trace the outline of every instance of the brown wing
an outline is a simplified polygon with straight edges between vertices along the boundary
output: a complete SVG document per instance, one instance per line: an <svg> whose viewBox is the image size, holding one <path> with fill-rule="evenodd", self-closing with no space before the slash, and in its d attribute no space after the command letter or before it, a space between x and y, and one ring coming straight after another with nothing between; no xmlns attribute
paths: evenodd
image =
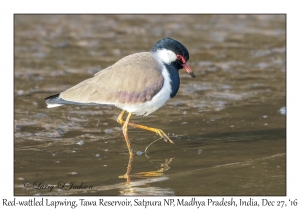
<svg viewBox="0 0 300 210"><path fill-rule="evenodd" d="M163 77L161 71L161 64L158 63L148 51L144 53L139 53L130 55L122 59L113 65L96 73L93 77L82 82L61 93L59 97L65 100L83 103L115 104L131 103L132 104L140 103L151 100L153 96L159 92L163 85Z"/></svg>

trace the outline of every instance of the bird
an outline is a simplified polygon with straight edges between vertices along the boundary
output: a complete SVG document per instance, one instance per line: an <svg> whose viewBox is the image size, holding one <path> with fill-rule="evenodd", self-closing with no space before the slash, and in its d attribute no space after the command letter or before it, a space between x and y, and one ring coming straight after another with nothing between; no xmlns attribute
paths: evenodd
<svg viewBox="0 0 300 210"><path fill-rule="evenodd" d="M72 87L58 94L52 95L44 99L48 108L71 104L78 105L109 105L114 106L122 110L117 119L117 122L122 125L122 129L130 157L132 157L133 153L128 135L128 126L142 129L154 132L167 142L174 143L161 129L150 127L129 122L132 114L140 116L147 116L160 108L171 98L175 97L179 89L180 83L179 70L183 69L195 79L195 75L187 63L189 59L189 53L185 46L178 41L168 37L160 40L155 44L149 52L142 52L136 53L126 56L107 68L101 70L92 77L83 81ZM124 112L128 112L127 119L123 119Z"/></svg>

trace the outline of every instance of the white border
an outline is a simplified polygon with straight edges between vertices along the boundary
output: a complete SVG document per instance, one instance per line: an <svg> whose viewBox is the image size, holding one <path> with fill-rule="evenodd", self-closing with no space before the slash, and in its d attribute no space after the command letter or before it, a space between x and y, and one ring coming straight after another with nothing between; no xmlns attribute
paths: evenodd
<svg viewBox="0 0 300 210"><path fill-rule="evenodd" d="M299 150L300 152L298 132L299 126L299 97L300 93L299 78L299 43L300 37L299 30L300 22L299 7L297 1L254 0L242 2L240 0L230 1L215 0L207 1L179 1L175 0L171 1L162 1L152 0L146 4L142 1L95 1L63 1L59 0L45 1L30 0L24 1L18 0L12 1L4 0L1 4L0 20L1 22L1 75L0 80L2 97L1 110L1 126L2 136L1 141L2 145L1 150L1 181L0 200L2 206L2 198L13 199L13 116L14 109L13 104L13 13L135 13L208 13L287 13L287 119L287 197L270 197L275 200L292 199L299 198L300 187L299 180ZM121 197L105 197L113 200L118 199L126 199ZM19 197L18 199L26 199L30 197ZM71 200L79 198L71 197ZM298 200L298 207L300 204L300 200ZM8 209L7 206L1 209ZM155 198L147 197L151 200Z"/></svg>

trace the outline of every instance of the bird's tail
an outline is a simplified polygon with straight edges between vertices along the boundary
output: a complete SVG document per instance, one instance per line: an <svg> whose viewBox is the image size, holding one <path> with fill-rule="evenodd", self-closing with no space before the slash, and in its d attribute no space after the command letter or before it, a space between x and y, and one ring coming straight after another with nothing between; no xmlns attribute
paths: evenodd
<svg viewBox="0 0 300 210"><path fill-rule="evenodd" d="M55 94L57 95L48 96L50 97L45 98L45 101L47 105L47 108L53 108L59 106L61 106L65 104L82 105L98 105L98 106L102 104L95 103L93 102L87 103L83 103L74 101L70 101L62 99L60 96L60 94Z"/></svg>

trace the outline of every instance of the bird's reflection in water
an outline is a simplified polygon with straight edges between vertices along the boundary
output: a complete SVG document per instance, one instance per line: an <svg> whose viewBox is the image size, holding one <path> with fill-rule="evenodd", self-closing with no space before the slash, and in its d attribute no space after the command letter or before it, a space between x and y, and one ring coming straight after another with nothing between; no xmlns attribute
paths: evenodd
<svg viewBox="0 0 300 210"><path fill-rule="evenodd" d="M165 162L161 163L160 167L157 171L139 172L131 174L130 173L132 167L133 157L134 156L130 156L129 159L126 173L122 176L119 176L119 178L123 178L127 180L124 187L120 192L121 195L174 195L174 194L173 190L168 188L152 187L149 186L145 187L141 187L139 186L150 184L148 183L155 182L159 182L164 181L169 179L168 177L164 175L164 172L170 169L169 163L170 164L174 158L165 159ZM140 178L144 180L132 181L131 182L131 178Z"/></svg>
<svg viewBox="0 0 300 210"><path fill-rule="evenodd" d="M170 188L155 187L151 186L143 187L140 186L145 185L149 184L149 183L149 179L148 182L144 182L147 180L143 180L139 181L135 181L131 183L133 184L137 183L137 186L134 185L130 187L120 190L120 195L124 195L129 196L127 195L133 196L137 196L141 195L145 196L149 195L160 196L171 196L175 195L175 194L174 190ZM164 181L168 179L167 177L160 177L158 178L153 178L150 182L159 182Z"/></svg>
<svg viewBox="0 0 300 210"><path fill-rule="evenodd" d="M164 172L170 169L169 163L170 164L174 158L165 159L165 162L160 164L160 169L159 169L156 171L143 172L139 172L132 174L130 174L132 166L133 158L132 154L131 156L130 154L127 167L127 171L126 171L125 175L119 176L119 178L123 178L126 179L126 183L128 184L132 181L130 179L131 177L140 178L159 177L160 177L164 176ZM149 159L151 158L147 155L147 151L152 144L159 140L160 139L157 139L147 146L144 153L147 158Z"/></svg>

